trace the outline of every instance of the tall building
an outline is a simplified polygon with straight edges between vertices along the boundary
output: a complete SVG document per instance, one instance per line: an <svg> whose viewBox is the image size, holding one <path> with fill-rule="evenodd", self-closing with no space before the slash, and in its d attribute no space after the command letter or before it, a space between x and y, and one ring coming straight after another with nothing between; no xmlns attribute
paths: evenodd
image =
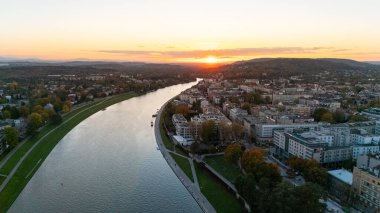
<svg viewBox="0 0 380 213"><path fill-rule="evenodd" d="M296 130L288 132L282 131L275 131L274 136L274 142L276 153L284 157L296 156L305 159L312 159L322 164L325 163L329 163L338 162L346 160L351 159L352 151L351 146L334 146L334 136L329 132L323 131Z"/></svg>
<svg viewBox="0 0 380 213"><path fill-rule="evenodd" d="M353 184L352 186L355 197L359 198L360 203L366 208L371 209L374 211L380 209L380 164L379 155L359 155L358 160L357 167L354 167L353 174Z"/></svg>

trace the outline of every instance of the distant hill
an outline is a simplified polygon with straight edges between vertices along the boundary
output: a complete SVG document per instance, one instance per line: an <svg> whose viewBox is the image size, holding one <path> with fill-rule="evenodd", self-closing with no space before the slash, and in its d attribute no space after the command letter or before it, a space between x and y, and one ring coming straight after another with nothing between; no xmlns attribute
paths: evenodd
<svg viewBox="0 0 380 213"><path fill-rule="evenodd" d="M188 75L190 77L195 70L191 67L169 64L159 64L136 62L118 62L96 61L82 61L60 62L40 62L19 61L15 62L8 62L7 65L0 66L0 79L24 79L40 77L45 77L48 75L55 75L59 74L64 75L81 75L98 74L117 73L129 75L135 75L139 74L144 75L144 78L149 79L172 78L177 78L178 75Z"/></svg>
<svg viewBox="0 0 380 213"><path fill-rule="evenodd" d="M380 61L368 61L365 63L375 64L376 65L380 65Z"/></svg>
<svg viewBox="0 0 380 213"><path fill-rule="evenodd" d="M241 61L220 67L219 69L227 79L246 78L266 78L271 79L281 77L287 78L291 76L299 75L305 78L313 78L317 75L325 72L329 72L332 78L343 76L347 76L365 78L372 75L373 73L377 74L380 73L380 66L372 64L345 59L325 58L318 59L300 58L265 58L263 59L256 59L245 61Z"/></svg>

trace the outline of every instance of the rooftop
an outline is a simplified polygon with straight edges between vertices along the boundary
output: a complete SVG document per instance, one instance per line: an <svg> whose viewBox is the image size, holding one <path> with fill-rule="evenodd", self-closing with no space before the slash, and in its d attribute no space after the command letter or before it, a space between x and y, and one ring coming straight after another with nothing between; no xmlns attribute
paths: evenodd
<svg viewBox="0 0 380 213"><path fill-rule="evenodd" d="M336 169L338 170L334 170L328 171L329 174L338 179L350 185L352 185L353 178L353 174L350 172L344 169Z"/></svg>

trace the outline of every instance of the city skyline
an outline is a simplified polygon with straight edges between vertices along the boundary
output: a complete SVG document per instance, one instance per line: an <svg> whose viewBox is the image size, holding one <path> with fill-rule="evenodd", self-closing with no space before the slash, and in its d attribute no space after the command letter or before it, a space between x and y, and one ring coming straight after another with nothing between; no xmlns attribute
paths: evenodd
<svg viewBox="0 0 380 213"><path fill-rule="evenodd" d="M265 57L348 58L361 61L380 61L380 31L377 27L380 14L375 10L380 7L380 2L371 0L365 2L336 0L332 1L305 2L295 0L262 2L256 1L193 1L189 2L167 1L163 2L145 1L134 2L117 0L109 1L75 1L55 2L40 0L31 1L17 0L15 1L4 1L0 10L0 22L2 29L0 36L0 57L11 58L35 58L45 60L103 60L183 63L190 62L213 63L228 62Z"/></svg>

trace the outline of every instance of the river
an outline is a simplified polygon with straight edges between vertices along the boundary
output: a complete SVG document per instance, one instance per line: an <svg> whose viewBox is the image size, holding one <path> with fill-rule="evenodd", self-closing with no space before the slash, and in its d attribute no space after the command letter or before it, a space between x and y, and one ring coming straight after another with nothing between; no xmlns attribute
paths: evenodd
<svg viewBox="0 0 380 213"><path fill-rule="evenodd" d="M153 129L151 126L152 116L165 102L186 89L196 84L195 82L168 87L139 97L127 100L109 107L104 111L100 111L83 121L65 136L52 151L18 197L8 212L139 212L201 212L201 209L167 164L157 147Z"/></svg>

